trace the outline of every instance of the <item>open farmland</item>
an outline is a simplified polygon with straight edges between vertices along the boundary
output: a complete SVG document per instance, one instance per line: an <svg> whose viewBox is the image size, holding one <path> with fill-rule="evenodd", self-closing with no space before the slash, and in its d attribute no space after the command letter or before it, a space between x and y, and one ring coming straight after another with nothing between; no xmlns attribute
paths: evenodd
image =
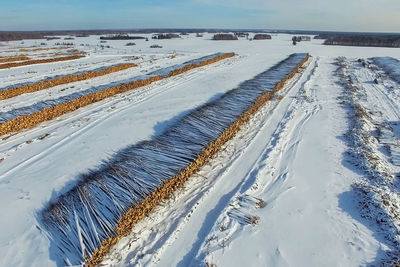
<svg viewBox="0 0 400 267"><path fill-rule="evenodd" d="M152 34L140 34L147 39L135 39L136 46L125 46L130 40L111 40L101 43L100 36L76 37L68 48L56 45L57 41L30 40L7 42L0 49L0 117L0 206L3 215L0 221L0 266L56 266L101 263L113 266L346 266L393 264L400 260L400 183L400 86L398 75L400 68L400 49L323 46L323 39L292 45L292 35L280 34L264 41L250 41L246 39L212 41L214 34L206 33L201 37L191 34L172 39L152 39ZM66 61L51 60L68 56L76 57ZM114 71L101 72L119 66L126 66Z"/></svg>

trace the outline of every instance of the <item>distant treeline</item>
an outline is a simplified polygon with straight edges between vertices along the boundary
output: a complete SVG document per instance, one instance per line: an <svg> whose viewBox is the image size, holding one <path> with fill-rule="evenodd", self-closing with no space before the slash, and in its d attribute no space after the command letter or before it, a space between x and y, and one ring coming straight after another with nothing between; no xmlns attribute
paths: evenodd
<svg viewBox="0 0 400 267"><path fill-rule="evenodd" d="M45 39L44 35L42 33L38 32L0 32L0 41L11 41L27 39Z"/></svg>
<svg viewBox="0 0 400 267"><path fill-rule="evenodd" d="M267 40L272 39L271 35L267 34L255 34L253 38L255 40Z"/></svg>
<svg viewBox="0 0 400 267"><path fill-rule="evenodd" d="M100 39L103 40L132 40L141 39L145 39L145 37L141 36L130 36L126 34L118 34L116 35L101 36Z"/></svg>
<svg viewBox="0 0 400 267"><path fill-rule="evenodd" d="M212 39L215 40L238 40L238 37L232 34L215 34Z"/></svg>
<svg viewBox="0 0 400 267"><path fill-rule="evenodd" d="M240 35L243 33L255 33L266 32L266 30L260 29L219 29L215 28L183 29L174 28L168 29L160 29L154 28L152 29L112 30L73 30L51 31L0 31L0 41L11 41L27 39L46 39L53 36L66 36L66 35L78 37L86 37L90 35L95 35L140 34L144 34L161 33L165 34L170 33L206 33L204 32L213 33L236 33ZM315 39L326 39L331 38L334 36L358 36L362 35L369 36L397 36L389 33L367 33L369 34L361 33L337 32L315 31L282 30L268 30L269 33L285 33L297 35L316 35Z"/></svg>
<svg viewBox="0 0 400 267"><path fill-rule="evenodd" d="M157 34L153 36L152 35L152 39L166 39L181 38L180 35L179 35L175 33L169 33L165 34Z"/></svg>
<svg viewBox="0 0 400 267"><path fill-rule="evenodd" d="M368 35L338 35L332 36L327 38L324 43L326 45L332 45L353 46L379 47L400 47L400 36L390 36Z"/></svg>

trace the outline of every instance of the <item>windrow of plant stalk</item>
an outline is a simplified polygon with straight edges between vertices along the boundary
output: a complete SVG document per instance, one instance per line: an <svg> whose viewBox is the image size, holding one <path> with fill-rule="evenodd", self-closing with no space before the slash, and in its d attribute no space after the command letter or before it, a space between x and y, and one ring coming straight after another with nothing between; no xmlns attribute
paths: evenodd
<svg viewBox="0 0 400 267"><path fill-rule="evenodd" d="M5 57L0 57L0 63L5 63L19 61L24 61L25 59L25 61L30 59L29 57L24 55L19 55L21 56Z"/></svg>
<svg viewBox="0 0 400 267"><path fill-rule="evenodd" d="M0 69L12 68L17 67L29 65L38 64L48 63L65 61L79 59L83 57L82 55L71 55L73 56L59 57L46 59L42 59L30 60L19 62L13 62L4 64L0 64Z"/></svg>
<svg viewBox="0 0 400 267"><path fill-rule="evenodd" d="M184 63L152 72L146 75L139 76L129 80L128 82L123 82L110 87L95 87L82 91L76 92L59 98L39 102L27 107L23 107L6 112L0 113L0 135L16 132L32 127L40 123L47 121L76 110L80 108L118 94L151 84L151 83L186 72L192 69L211 64L217 62L226 58L233 57L235 53L217 53L200 58L188 61Z"/></svg>
<svg viewBox="0 0 400 267"><path fill-rule="evenodd" d="M130 233L135 224L151 212L160 202L169 197L217 153L226 142L234 137L244 123L280 90L288 79L292 78L309 58L308 54L293 54L268 70L243 83L237 88L227 92L218 99L197 108L179 120L164 132L151 140L132 145L119 151L98 168L81 175L73 188L50 202L38 216L44 230L49 236L54 251L58 251L56 257L60 264L79 264L83 262L89 267L100 263L113 245L119 240Z"/></svg>
<svg viewBox="0 0 400 267"><path fill-rule="evenodd" d="M130 68L136 67L138 65L131 63L125 63L108 67L76 74L74 74L63 76L55 77L37 82L23 85L3 90L0 90L0 100L11 98L22 94L34 92L50 88L56 86L70 83L80 81L86 80L102 76Z"/></svg>

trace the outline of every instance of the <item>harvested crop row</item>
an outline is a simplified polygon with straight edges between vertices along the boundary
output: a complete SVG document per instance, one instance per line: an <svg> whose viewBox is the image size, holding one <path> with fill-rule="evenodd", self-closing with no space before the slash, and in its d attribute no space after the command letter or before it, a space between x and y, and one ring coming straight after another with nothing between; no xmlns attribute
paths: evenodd
<svg viewBox="0 0 400 267"><path fill-rule="evenodd" d="M71 47L66 46L62 46L60 47L42 47L34 48L30 49L24 48L19 49L19 52L33 52L44 51L55 50L70 49Z"/></svg>
<svg viewBox="0 0 400 267"><path fill-rule="evenodd" d="M86 265L93 266L99 263L110 249L120 238L129 234L135 224L153 210L162 200L167 198L216 154L224 143L231 139L245 122L265 103L270 100L274 93L282 88L286 80L291 79L308 58L307 54L294 54L270 69L245 82L238 88L231 90L216 100L200 107L185 116L160 135L151 140L127 147L114 155L112 159L105 163L98 169L83 175L75 187L60 196L48 205L41 213L41 220L44 228L48 234L54 247L58 248L60 261L72 264L79 264L89 256Z"/></svg>
<svg viewBox="0 0 400 267"><path fill-rule="evenodd" d="M228 129L219 136L215 141L211 141L208 147L204 148L201 154L183 170L169 180L163 183L140 203L132 207L120 218L116 230L117 234L116 236L103 241L100 249L96 250L90 259L86 261L85 266L95 266L101 262L106 254L110 251L111 247L117 243L120 238L129 235L136 223L142 219L148 214L162 201L170 197L174 191L183 186L185 182L203 166L210 161L226 142L233 138L241 128L250 118L254 114L268 101L269 101L274 93L282 89L287 81L292 78L309 58L308 54L296 67L296 68L277 83L272 92L267 92L257 98L253 105L240 116L235 122L230 125Z"/></svg>
<svg viewBox="0 0 400 267"><path fill-rule="evenodd" d="M12 88L5 90L0 91L0 100L6 99L27 93L30 93L46 89L52 87L64 84L80 81L86 80L98 77L130 68L136 67L138 65L131 63L121 64L103 69L95 71L89 71L84 73L65 76L51 79L21 86Z"/></svg>
<svg viewBox="0 0 400 267"><path fill-rule="evenodd" d="M0 63L14 62L17 61L25 61L30 59L30 58L24 55L20 55L22 56L10 57L0 57Z"/></svg>
<svg viewBox="0 0 400 267"><path fill-rule="evenodd" d="M121 218L116 229L117 235L116 237L110 238L102 242L102 247L95 252L90 259L86 262L86 266L94 266L100 263L111 248L122 237L129 235L136 223L142 219L148 214L162 201L170 197L174 191L183 186L185 182L203 166L210 161L226 142L233 138L240 129L242 125L246 123L250 118L254 114L268 101L270 100L274 93L282 89L287 81L292 78L309 58L308 54L296 67L296 68L274 86L273 93L267 92L260 96L249 109L245 112L224 132L219 136L217 140L213 142L211 141L208 147L206 147L198 157L183 170L169 180L163 183L150 195L145 198L141 203L130 208Z"/></svg>
<svg viewBox="0 0 400 267"><path fill-rule="evenodd" d="M226 58L233 57L234 53L217 54L195 60L194 63L177 65L179 66L172 69L166 68L167 71L162 70L157 72L152 73L146 76L146 78L140 77L140 79L130 82L113 86L108 88L83 95L63 103L57 105L42 109L40 111L15 117L0 124L0 135L2 135L18 131L32 127L42 122L48 121L65 114L76 110L80 108L118 94L122 93L141 87L148 85L152 83L190 70L196 68L217 62ZM5 114L10 116L14 116L17 114Z"/></svg>
<svg viewBox="0 0 400 267"><path fill-rule="evenodd" d="M72 60L78 59L84 57L80 55L74 55L72 56L62 57L47 59L30 60L21 62L9 63L0 65L0 69L3 69L16 67L29 65L38 64L48 63L57 62L63 61Z"/></svg>

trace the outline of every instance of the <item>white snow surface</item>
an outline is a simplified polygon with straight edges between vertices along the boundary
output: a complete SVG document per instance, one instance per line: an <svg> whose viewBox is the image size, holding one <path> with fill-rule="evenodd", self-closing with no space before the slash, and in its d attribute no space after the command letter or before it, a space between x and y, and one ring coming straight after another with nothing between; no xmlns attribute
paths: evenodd
<svg viewBox="0 0 400 267"><path fill-rule="evenodd" d="M104 100L17 134L3 137L0 143L0 158L5 158L0 164L0 266L56 266L49 242L36 217L47 202L72 187L78 174L95 167L117 150L159 134L169 125L190 110L215 98L270 67L294 52L308 52L313 56L303 73L294 77L280 94L285 97L280 101L276 99L266 104L222 151L171 198L138 224L130 235L117 244L103 264L117 266L364 266L379 263L389 246L382 235L370 221L360 216L356 196L351 186L364 175L345 162L346 143L344 135L348 130L349 124L345 109L338 98L344 91L334 74L337 66L333 65L337 56L345 56L351 60L374 57L389 57L400 58L400 49L323 46L321 39L292 46L291 35L273 35L272 40L250 41L243 39L236 41L210 41L212 35L206 34L201 39L191 34L175 40L133 40L137 46L124 46L128 41L106 41L110 48L101 49L99 36L75 39L76 48L89 53L84 59L0 70L0 89L16 84L38 81L46 77L69 74L125 62L138 63L138 67L89 80L60 86L2 101L0 107L1 111L30 105L37 102L95 86L103 86L158 69L217 52L236 52L235 57ZM0 56L15 55L18 48L39 45L43 40L25 40L23 45L19 42L10 42L0 47ZM368 98L369 106L382 106L382 92L377 98ZM392 93L387 93L388 103L400 103L400 98ZM388 120L397 120L399 115L387 113ZM161 49L148 48L153 44L162 45ZM61 40L47 41L49 46ZM391 86L398 90L400 86L393 82ZM248 224L249 220L258 221L254 225Z"/></svg>

